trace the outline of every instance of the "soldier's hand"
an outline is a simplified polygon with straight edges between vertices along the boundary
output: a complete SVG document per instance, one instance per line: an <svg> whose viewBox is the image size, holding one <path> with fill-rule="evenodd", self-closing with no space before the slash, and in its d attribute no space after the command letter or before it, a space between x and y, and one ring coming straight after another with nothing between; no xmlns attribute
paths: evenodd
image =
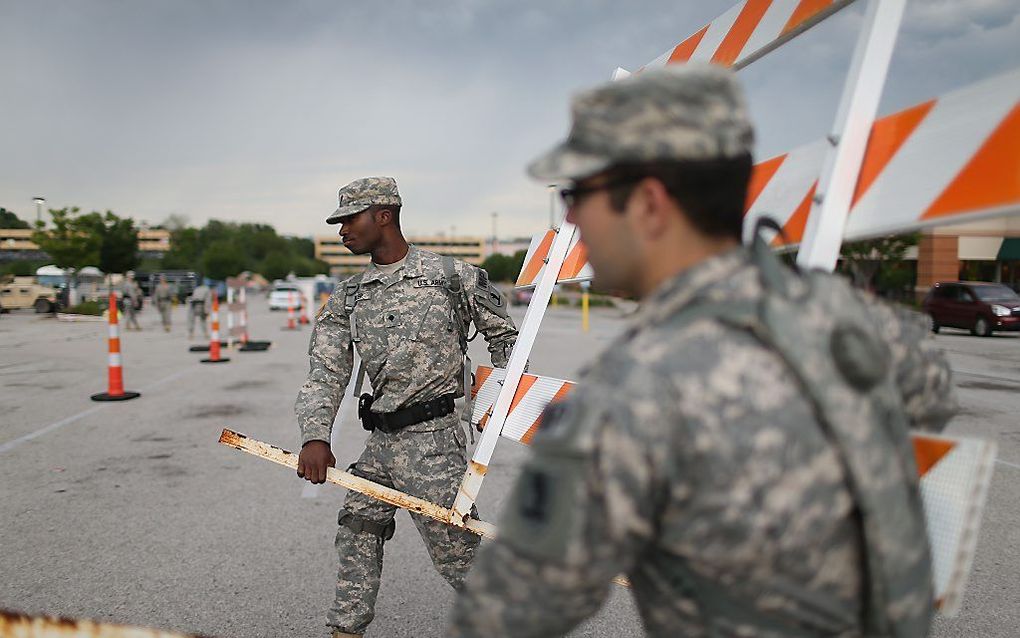
<svg viewBox="0 0 1020 638"><path fill-rule="evenodd" d="M312 440L303 446L299 454L297 469L298 476L304 478L314 484L321 484L325 482L328 467L335 467L336 461L328 444L322 441Z"/></svg>

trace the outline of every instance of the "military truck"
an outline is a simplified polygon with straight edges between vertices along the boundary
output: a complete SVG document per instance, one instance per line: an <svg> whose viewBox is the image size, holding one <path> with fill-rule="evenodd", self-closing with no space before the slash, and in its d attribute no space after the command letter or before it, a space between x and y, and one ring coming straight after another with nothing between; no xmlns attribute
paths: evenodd
<svg viewBox="0 0 1020 638"><path fill-rule="evenodd" d="M34 309L36 313L52 312L56 309L57 299L57 289L37 284L32 277L15 277L0 284L0 306L5 312L14 309Z"/></svg>

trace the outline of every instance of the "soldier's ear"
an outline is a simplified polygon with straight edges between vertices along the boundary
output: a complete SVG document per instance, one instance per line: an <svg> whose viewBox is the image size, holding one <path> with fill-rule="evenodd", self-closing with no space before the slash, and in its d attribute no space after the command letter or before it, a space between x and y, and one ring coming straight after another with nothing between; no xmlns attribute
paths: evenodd
<svg viewBox="0 0 1020 638"><path fill-rule="evenodd" d="M373 211L373 216L377 225L384 226L393 224L394 220L394 215L392 210L388 208L380 208Z"/></svg>

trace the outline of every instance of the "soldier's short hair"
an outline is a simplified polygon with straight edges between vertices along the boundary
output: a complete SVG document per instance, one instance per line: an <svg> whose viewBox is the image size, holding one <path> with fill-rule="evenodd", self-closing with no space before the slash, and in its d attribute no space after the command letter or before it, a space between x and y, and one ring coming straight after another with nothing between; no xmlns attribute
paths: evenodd
<svg viewBox="0 0 1020 638"><path fill-rule="evenodd" d="M753 164L751 154L743 154L733 158L719 158L708 160L657 161L642 163L625 163L611 167L607 172L611 179L625 179L622 185L609 191L610 204L615 211L622 212L641 178L649 177L658 180L697 230L710 237L728 237L740 240L748 186ZM632 182L624 178L636 178Z"/></svg>

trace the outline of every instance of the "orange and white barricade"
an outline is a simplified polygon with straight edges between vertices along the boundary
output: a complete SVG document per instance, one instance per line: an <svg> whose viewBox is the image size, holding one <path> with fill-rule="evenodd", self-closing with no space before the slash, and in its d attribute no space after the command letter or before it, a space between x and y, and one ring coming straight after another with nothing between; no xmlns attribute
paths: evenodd
<svg viewBox="0 0 1020 638"><path fill-rule="evenodd" d="M214 290L211 292L212 300L212 312L211 317L212 325L209 349L210 357L200 361L203 363L220 363L229 362L230 358L221 357L221 346L219 330L220 325L219 320L219 307L218 292Z"/></svg>
<svg viewBox="0 0 1020 638"><path fill-rule="evenodd" d="M95 394L90 397L94 401L121 401L133 399L139 397L141 393L124 390L123 375L116 294L110 293L109 298L108 321L108 391L103 393Z"/></svg>

